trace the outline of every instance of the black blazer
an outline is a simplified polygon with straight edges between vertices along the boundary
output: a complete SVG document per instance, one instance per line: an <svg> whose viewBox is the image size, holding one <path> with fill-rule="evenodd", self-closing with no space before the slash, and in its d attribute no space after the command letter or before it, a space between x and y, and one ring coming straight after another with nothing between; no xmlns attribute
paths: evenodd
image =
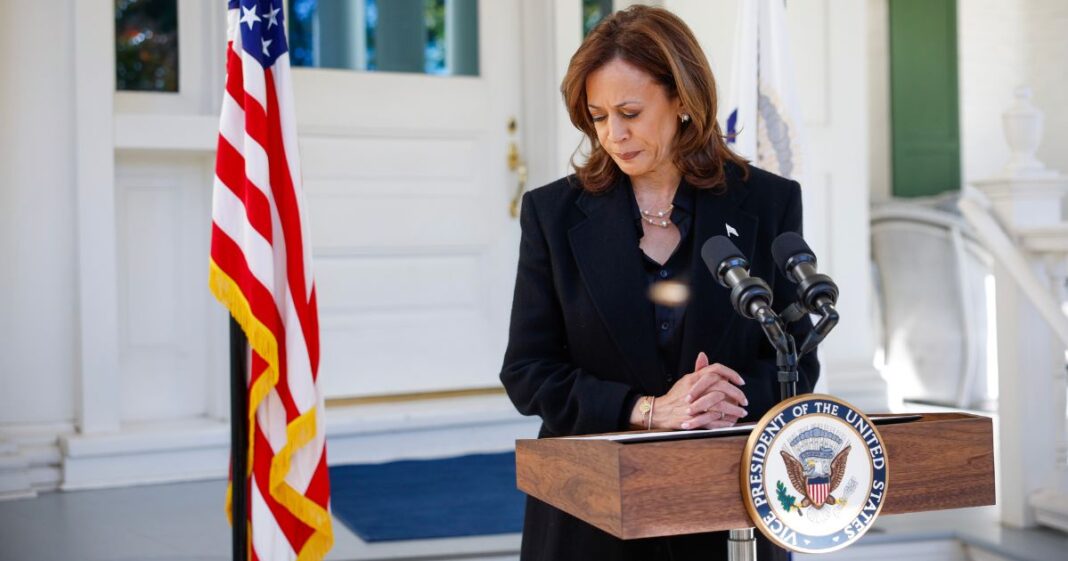
<svg viewBox="0 0 1068 561"><path fill-rule="evenodd" d="M541 437L620 431L628 394L663 395L677 378L692 371L698 352L705 351L712 363L723 363L743 375L749 421L758 419L780 399L775 354L757 323L740 317L731 308L728 290L718 285L701 261L699 248L709 237L727 234L728 225L738 234L729 236L750 261L750 273L765 279L773 290L773 307L779 312L796 299L795 286L778 273L770 253L771 242L783 231L801 232L802 216L800 185L752 166L746 181L737 167L727 166L727 191L697 190L693 234L694 250L689 272L691 295L684 321L681 359L674 377L666 378L658 363L653 303L649 299L628 189L617 187L596 196L581 189L573 175L529 192L523 198L521 217L522 236L508 344L500 377L519 413L542 417ZM725 533L623 542L540 501L528 498L521 559L525 560L652 559L713 559L725 550ZM814 353L800 359L798 393L811 392L820 369ZM807 320L792 327L799 345L812 326Z"/></svg>

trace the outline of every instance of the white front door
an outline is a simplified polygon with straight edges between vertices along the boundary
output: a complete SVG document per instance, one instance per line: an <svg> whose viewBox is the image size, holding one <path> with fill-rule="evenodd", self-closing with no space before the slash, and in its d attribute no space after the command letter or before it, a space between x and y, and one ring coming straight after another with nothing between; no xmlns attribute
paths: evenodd
<svg viewBox="0 0 1068 561"><path fill-rule="evenodd" d="M314 253L321 332L321 374L327 398L423 392L497 386L507 329L517 256L519 226L508 210L517 179L505 160L512 136L506 124L520 113L520 29L518 0L479 1L479 75L468 77L295 68L294 81L305 190Z"/></svg>

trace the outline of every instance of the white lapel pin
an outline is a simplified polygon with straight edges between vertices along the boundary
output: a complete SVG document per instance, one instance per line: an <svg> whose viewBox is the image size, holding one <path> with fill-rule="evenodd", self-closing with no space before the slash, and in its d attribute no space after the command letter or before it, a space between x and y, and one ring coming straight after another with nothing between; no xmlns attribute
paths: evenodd
<svg viewBox="0 0 1068 561"><path fill-rule="evenodd" d="M735 237L739 237L739 232L733 227L729 224L725 224L726 228L726 231L728 238L733 235Z"/></svg>

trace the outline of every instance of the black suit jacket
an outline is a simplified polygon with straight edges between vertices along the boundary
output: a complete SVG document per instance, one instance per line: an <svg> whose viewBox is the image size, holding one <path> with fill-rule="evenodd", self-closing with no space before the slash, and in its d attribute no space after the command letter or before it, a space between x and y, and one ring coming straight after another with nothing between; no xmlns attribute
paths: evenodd
<svg viewBox="0 0 1068 561"><path fill-rule="evenodd" d="M779 311L796 300L795 287L776 270L770 252L771 242L783 231L801 232L801 196L798 184L753 167L744 182L739 169L729 165L726 191L696 190L690 298L683 325L682 353L675 375L666 378L658 363L653 303L649 299L628 189L616 187L598 196L582 190L573 175L525 194L521 214L522 235L509 338L500 379L521 414L540 416L543 422L539 437L620 431L628 394L663 395L679 377L692 371L698 352L705 351L712 363L723 363L739 372L747 384L742 388L749 402L747 422L758 418L780 399L774 351L756 322L739 317L730 306L729 291L718 284L701 261L699 248L707 238L736 230L730 237L750 261L750 273L766 280L773 290L773 307ZM561 561L569 559L621 559L650 554L655 559L689 559L689 551L706 561L725 551L721 536L713 534L670 539L622 542L543 503L529 499L525 523L522 558ZM798 393L811 392L820 370L814 353L800 359ZM791 328L799 345L812 326L806 319Z"/></svg>

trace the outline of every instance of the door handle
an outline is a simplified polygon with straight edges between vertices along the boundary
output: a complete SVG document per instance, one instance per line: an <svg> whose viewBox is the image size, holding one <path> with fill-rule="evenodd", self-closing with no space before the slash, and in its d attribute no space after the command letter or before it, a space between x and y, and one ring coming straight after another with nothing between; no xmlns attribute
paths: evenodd
<svg viewBox="0 0 1068 561"><path fill-rule="evenodd" d="M521 156L517 142L514 139L510 141L507 157L507 163L509 170L516 172L517 176L517 184L516 189L510 203L509 211L511 218L517 218L519 215L519 208L522 196L524 194L528 177L528 169L525 161ZM517 123L514 117L509 120L508 127L509 134L514 136L517 130Z"/></svg>

